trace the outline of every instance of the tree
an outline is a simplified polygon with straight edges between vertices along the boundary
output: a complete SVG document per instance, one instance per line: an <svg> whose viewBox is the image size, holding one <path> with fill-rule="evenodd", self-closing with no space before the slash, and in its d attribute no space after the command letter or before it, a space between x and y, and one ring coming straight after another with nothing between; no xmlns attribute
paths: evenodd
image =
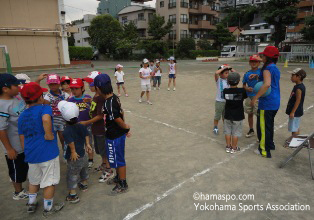
<svg viewBox="0 0 314 220"><path fill-rule="evenodd" d="M118 43L117 48L116 48L119 55L119 58L127 59L132 53L132 51L136 46L139 40L139 35L138 37L137 29L136 25L132 22L130 22L123 25L123 32L121 38Z"/></svg>
<svg viewBox="0 0 314 220"><path fill-rule="evenodd" d="M150 33L153 37L154 40L161 40L165 35L169 33L172 27L172 24L169 20L165 26L165 21L164 17L154 14L152 18L151 18L149 22L148 33Z"/></svg>
<svg viewBox="0 0 314 220"><path fill-rule="evenodd" d="M73 34L70 35L72 36L68 37L68 46L75 46L75 39Z"/></svg>
<svg viewBox="0 0 314 220"><path fill-rule="evenodd" d="M308 41L314 41L314 15L310 16L305 19L305 26L301 31L301 32L303 35L303 40Z"/></svg>
<svg viewBox="0 0 314 220"><path fill-rule="evenodd" d="M91 21L91 25L88 29L88 33L90 37L90 44L94 46L98 49L100 53L105 53L109 52L110 54L114 54L118 45L118 43L122 36L123 32L122 26L120 25L119 21L115 19L110 15L105 14L107 15L101 15L97 16Z"/></svg>
<svg viewBox="0 0 314 220"><path fill-rule="evenodd" d="M190 57L190 50L195 50L196 45L195 44L195 40L193 38L189 37L190 38L182 38L179 42L177 46L177 52L180 57Z"/></svg>
<svg viewBox="0 0 314 220"><path fill-rule="evenodd" d="M241 7L233 8L235 7L228 8L223 12L227 13L227 16L223 19L222 19L221 23L228 27L235 26L243 27L245 25L253 21L254 17L254 14L258 13L259 9L259 8L253 5L248 5L246 6Z"/></svg>
<svg viewBox="0 0 314 220"><path fill-rule="evenodd" d="M219 49L221 49L221 46L233 41L235 41L235 36L230 33L228 29L224 27L224 25L220 23L216 25L216 27L217 29L211 32L211 36L215 41L214 46Z"/></svg>
<svg viewBox="0 0 314 220"><path fill-rule="evenodd" d="M209 43L209 41L205 39L202 39L197 42L197 46L202 50L210 50L212 49L212 45L210 41Z"/></svg>
<svg viewBox="0 0 314 220"><path fill-rule="evenodd" d="M134 22L130 21L132 22L129 22L123 25L123 34L122 38L125 39L127 39L134 43L137 43L139 39L139 36L137 31L137 27L134 23Z"/></svg>
<svg viewBox="0 0 314 220"><path fill-rule="evenodd" d="M301 1L299 0L269 0L264 6L263 10L263 14L262 14L265 20L268 24L273 25L275 29L273 34L272 35L272 39L275 43L275 46L278 47L280 43L284 40L285 40L286 31L286 27L289 25L293 24L296 20L297 14L297 9L295 6Z"/></svg>

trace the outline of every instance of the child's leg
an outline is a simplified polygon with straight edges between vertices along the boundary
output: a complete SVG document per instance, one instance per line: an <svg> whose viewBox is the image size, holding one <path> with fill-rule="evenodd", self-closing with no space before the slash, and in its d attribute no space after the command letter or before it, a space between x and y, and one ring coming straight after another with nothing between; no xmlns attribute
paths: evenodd
<svg viewBox="0 0 314 220"><path fill-rule="evenodd" d="M250 130L253 129L253 128L254 124L253 126L254 122L254 115L255 114L251 113L249 114L248 115L248 121Z"/></svg>
<svg viewBox="0 0 314 220"><path fill-rule="evenodd" d="M119 93L120 95L120 84L117 84L118 95Z"/></svg>
<svg viewBox="0 0 314 220"><path fill-rule="evenodd" d="M117 172L119 176L120 180L125 180L126 178L126 166L122 166L124 167L119 167L117 168Z"/></svg>
<svg viewBox="0 0 314 220"><path fill-rule="evenodd" d="M151 100L150 99L150 92L148 91L146 91L147 101Z"/></svg>
<svg viewBox="0 0 314 220"><path fill-rule="evenodd" d="M58 132L57 130L57 133L59 137L60 142L62 147L62 150L64 150L64 138L62 133L63 132L59 130Z"/></svg>
<svg viewBox="0 0 314 220"><path fill-rule="evenodd" d="M175 89L176 86L176 78L173 78L173 85Z"/></svg>
<svg viewBox="0 0 314 220"><path fill-rule="evenodd" d="M171 83L172 79L173 78L169 78L168 84L168 88L170 88Z"/></svg>
<svg viewBox="0 0 314 220"><path fill-rule="evenodd" d="M225 135L226 145L227 147L231 147L231 135L226 135L228 134Z"/></svg>
<svg viewBox="0 0 314 220"><path fill-rule="evenodd" d="M232 136L232 141L231 145L234 150L238 149L237 148L238 140L238 136Z"/></svg>
<svg viewBox="0 0 314 220"><path fill-rule="evenodd" d="M140 98L141 97L142 98L145 93L145 91L142 91L141 94Z"/></svg>
<svg viewBox="0 0 314 220"><path fill-rule="evenodd" d="M126 89L124 85L122 85L122 88L125 94L127 94L127 93Z"/></svg>
<svg viewBox="0 0 314 220"><path fill-rule="evenodd" d="M159 76L158 79L158 87L160 87L161 83L161 76Z"/></svg>
<svg viewBox="0 0 314 220"><path fill-rule="evenodd" d="M48 211L50 211L53 205L53 199L55 191L55 186L53 185L51 186L49 186L45 187L43 191L44 191L43 195L44 199L44 209Z"/></svg>
<svg viewBox="0 0 314 220"><path fill-rule="evenodd" d="M214 127L218 127L219 120L214 119Z"/></svg>

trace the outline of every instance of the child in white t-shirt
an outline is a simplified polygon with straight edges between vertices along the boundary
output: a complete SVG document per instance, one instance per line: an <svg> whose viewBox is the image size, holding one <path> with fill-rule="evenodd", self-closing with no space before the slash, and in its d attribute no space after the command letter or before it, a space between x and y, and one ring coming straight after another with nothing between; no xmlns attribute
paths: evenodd
<svg viewBox="0 0 314 220"><path fill-rule="evenodd" d="M169 78L168 87L168 91L170 91L171 80L172 82L173 80L173 91L177 90L176 89L175 86L176 88L176 79L177 71L176 62L174 57L170 57L169 72Z"/></svg>
<svg viewBox="0 0 314 220"><path fill-rule="evenodd" d="M128 95L126 91L126 89L124 85L124 72L122 70L123 66L120 64L119 63L116 67L115 75L117 87L118 89L118 94L119 98L121 96L120 91L120 87L121 85L124 92L126 97L128 97Z"/></svg>
<svg viewBox="0 0 314 220"><path fill-rule="evenodd" d="M142 98L146 91L147 103L148 104L152 105L152 103L150 101L150 95L151 87L150 82L151 72L152 72L150 68L149 67L149 61L146 59L144 59L143 62L143 66L139 71L139 76L141 79L141 86L142 90L141 95L139 100L140 104L142 102Z"/></svg>

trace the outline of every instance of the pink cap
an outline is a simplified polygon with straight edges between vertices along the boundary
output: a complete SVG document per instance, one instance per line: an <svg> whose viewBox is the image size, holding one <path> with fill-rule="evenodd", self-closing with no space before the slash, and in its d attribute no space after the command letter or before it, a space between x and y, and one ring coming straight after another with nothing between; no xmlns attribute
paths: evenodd
<svg viewBox="0 0 314 220"><path fill-rule="evenodd" d="M120 64L119 63L116 67L116 69L121 68L122 68L124 67Z"/></svg>
<svg viewBox="0 0 314 220"><path fill-rule="evenodd" d="M55 84L53 83L57 84L60 84L60 77L56 74L50 74L47 76L47 80L46 83L49 84Z"/></svg>

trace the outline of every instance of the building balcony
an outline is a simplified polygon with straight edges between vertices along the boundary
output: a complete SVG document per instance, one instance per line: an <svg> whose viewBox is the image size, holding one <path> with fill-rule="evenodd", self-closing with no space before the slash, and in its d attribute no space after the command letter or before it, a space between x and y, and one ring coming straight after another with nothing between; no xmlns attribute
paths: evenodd
<svg viewBox="0 0 314 220"><path fill-rule="evenodd" d="M304 12L306 11L302 12L298 12L297 17L297 19L302 19L306 17L311 15L311 14L310 10L309 12Z"/></svg>
<svg viewBox="0 0 314 220"><path fill-rule="evenodd" d="M313 4L313 2L308 0L309 1L300 1L300 3L295 7L299 8L306 7L311 7Z"/></svg>
<svg viewBox="0 0 314 220"><path fill-rule="evenodd" d="M305 26L304 22L303 24L302 24L302 23L295 26L288 26L287 31L289 33L291 33L300 32Z"/></svg>
<svg viewBox="0 0 314 220"><path fill-rule="evenodd" d="M207 14L212 15L217 17L218 16L218 12L212 9L212 7L207 5L198 5L200 6L196 7L189 8L189 13L194 14Z"/></svg>
<svg viewBox="0 0 314 220"><path fill-rule="evenodd" d="M211 22L210 21L202 20L194 23L189 24L189 29L204 29L215 30L216 28L216 26L211 24Z"/></svg>
<svg viewBox="0 0 314 220"><path fill-rule="evenodd" d="M138 29L147 29L148 27L148 22L145 20L138 20L136 25Z"/></svg>

